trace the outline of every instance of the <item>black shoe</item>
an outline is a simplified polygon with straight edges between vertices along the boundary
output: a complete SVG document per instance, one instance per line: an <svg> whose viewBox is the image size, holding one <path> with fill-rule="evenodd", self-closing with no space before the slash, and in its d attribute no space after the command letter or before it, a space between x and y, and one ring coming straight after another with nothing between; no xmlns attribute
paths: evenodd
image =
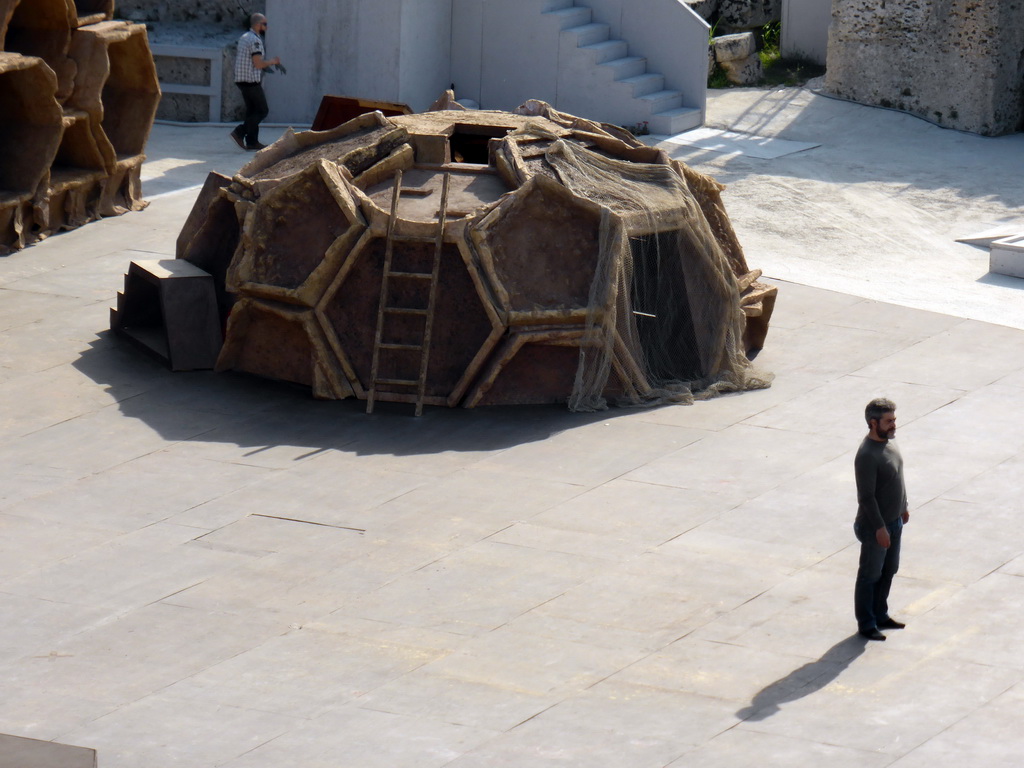
<svg viewBox="0 0 1024 768"><path fill-rule="evenodd" d="M900 622L889 617L888 617L877 622L878 629L902 629L906 627L905 623Z"/></svg>
<svg viewBox="0 0 1024 768"><path fill-rule="evenodd" d="M257 142L246 145L244 148L248 151L258 151L264 149L267 145Z"/></svg>
<svg viewBox="0 0 1024 768"><path fill-rule="evenodd" d="M876 628L872 628L867 630L859 630L859 634L869 640L880 641L885 641L887 637Z"/></svg>
<svg viewBox="0 0 1024 768"><path fill-rule="evenodd" d="M242 137L238 135L235 131L231 131L229 135L233 141L237 144L239 148L245 150L246 148Z"/></svg>

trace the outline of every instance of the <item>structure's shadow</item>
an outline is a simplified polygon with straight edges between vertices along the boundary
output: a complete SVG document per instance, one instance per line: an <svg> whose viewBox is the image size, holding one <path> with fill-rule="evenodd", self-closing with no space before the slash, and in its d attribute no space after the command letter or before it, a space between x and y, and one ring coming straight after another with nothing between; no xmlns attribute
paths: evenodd
<svg viewBox="0 0 1024 768"><path fill-rule="evenodd" d="M992 272L989 272L976 280L976 282L1008 288L1018 289L1024 289L1024 279Z"/></svg>
<svg viewBox="0 0 1024 768"><path fill-rule="evenodd" d="M360 400L315 401L307 388L241 374L210 372L175 373L107 330L73 363L75 368L105 388L124 416L140 420L166 440L174 442L196 440L238 445L255 453L272 446L292 446L309 449L304 455L333 449L361 455L418 455L448 452L490 452L544 439L556 433L629 413L629 409L612 408L600 413L570 413L565 405L492 407L475 409L428 407L421 418L413 417L413 406L380 402L371 417L365 413L366 403Z"/></svg>
<svg viewBox="0 0 1024 768"><path fill-rule="evenodd" d="M749 705L736 712L737 716L743 720L761 721L777 713L782 704L798 700L820 690L833 681L859 656L863 653L868 641L858 634L854 634L838 643L828 650L819 660L808 663L769 685L756 694Z"/></svg>

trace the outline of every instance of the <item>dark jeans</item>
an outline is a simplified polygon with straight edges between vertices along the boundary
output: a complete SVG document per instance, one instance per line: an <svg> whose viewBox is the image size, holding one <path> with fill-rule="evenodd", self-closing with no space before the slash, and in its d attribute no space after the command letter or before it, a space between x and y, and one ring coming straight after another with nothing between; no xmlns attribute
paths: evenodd
<svg viewBox="0 0 1024 768"><path fill-rule="evenodd" d="M260 83L236 83L241 92L246 108L245 121L235 129L235 133L243 138L244 143L248 148L259 143L259 123L269 114L269 109L264 91Z"/></svg>
<svg viewBox="0 0 1024 768"><path fill-rule="evenodd" d="M877 544L875 530L862 530L859 524L854 524L854 531L861 544L859 566L855 586L855 614L859 630L864 631L877 627L877 622L888 618L888 598L893 578L899 569L900 548L903 523L899 517L896 521L887 525L890 537L890 547L886 549Z"/></svg>

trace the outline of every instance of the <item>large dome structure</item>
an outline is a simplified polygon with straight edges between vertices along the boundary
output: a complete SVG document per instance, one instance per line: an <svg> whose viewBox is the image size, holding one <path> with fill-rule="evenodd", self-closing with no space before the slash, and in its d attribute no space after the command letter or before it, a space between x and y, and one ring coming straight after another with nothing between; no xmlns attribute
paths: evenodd
<svg viewBox="0 0 1024 768"><path fill-rule="evenodd" d="M696 396L768 386L768 378L754 370L745 354L764 342L777 289L759 282L760 271L749 269L720 199L721 186L616 127L561 114L542 102L528 102L515 113L460 110L449 98L427 113L387 117L372 112L328 131L289 132L230 178L211 174L178 240L178 256L213 275L225 331L216 367L309 385L316 397L400 401L452 406L564 402L577 411L604 408L608 400L630 404L688 401Z"/></svg>

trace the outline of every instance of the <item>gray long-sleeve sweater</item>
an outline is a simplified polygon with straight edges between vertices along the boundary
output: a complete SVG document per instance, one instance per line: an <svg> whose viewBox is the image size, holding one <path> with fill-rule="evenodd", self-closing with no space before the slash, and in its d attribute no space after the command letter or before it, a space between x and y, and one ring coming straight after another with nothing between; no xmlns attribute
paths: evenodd
<svg viewBox="0 0 1024 768"><path fill-rule="evenodd" d="M903 472L903 459L898 449L892 441L878 442L866 436L856 454L855 463L855 473L858 501L857 523L868 530L875 530L895 521L908 507Z"/></svg>

